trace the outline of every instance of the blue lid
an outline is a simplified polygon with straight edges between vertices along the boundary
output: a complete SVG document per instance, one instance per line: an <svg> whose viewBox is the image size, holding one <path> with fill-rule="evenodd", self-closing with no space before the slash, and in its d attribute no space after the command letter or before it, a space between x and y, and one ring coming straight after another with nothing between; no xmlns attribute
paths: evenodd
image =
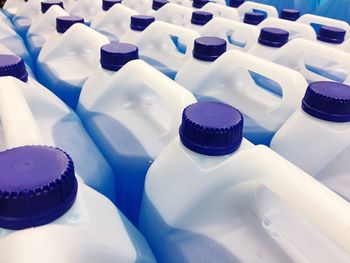
<svg viewBox="0 0 350 263"><path fill-rule="evenodd" d="M339 44L343 43L345 39L346 31L343 29L335 27L327 26L321 26L317 34L317 39L323 42L335 44Z"/></svg>
<svg viewBox="0 0 350 263"><path fill-rule="evenodd" d="M212 1L208 0L193 0L192 5L193 7L197 8L201 8L206 4Z"/></svg>
<svg viewBox="0 0 350 263"><path fill-rule="evenodd" d="M74 171L74 166L72 160L66 153L59 149L45 146L26 146L8 150L0 153L0 227L13 230L17 230L44 225L56 220L70 209L76 198L78 186Z"/></svg>
<svg viewBox="0 0 350 263"><path fill-rule="evenodd" d="M103 0L102 4L102 8L104 11L108 11L111 7L115 5L115 4L122 3L122 0Z"/></svg>
<svg viewBox="0 0 350 263"><path fill-rule="evenodd" d="M350 86L343 84L334 82L326 81L312 82L308 87L302 102L302 109L307 113L319 119L335 122L350 122Z"/></svg>
<svg viewBox="0 0 350 263"><path fill-rule="evenodd" d="M46 13L46 12L51 6L56 5L61 6L59 7L64 8L63 2L61 1L48 0L46 1L42 1L41 4L41 11L42 13Z"/></svg>
<svg viewBox="0 0 350 263"><path fill-rule="evenodd" d="M56 18L56 28L57 32L61 33L65 33L71 26L77 23L80 23L84 24L84 20L82 17L76 16L61 16Z"/></svg>
<svg viewBox="0 0 350 263"><path fill-rule="evenodd" d="M243 22L247 24L256 25L257 25L261 22L266 18L266 14L258 12L249 12L245 13Z"/></svg>
<svg viewBox="0 0 350 263"><path fill-rule="evenodd" d="M109 44L103 45L101 48L101 58L100 60L101 66L105 69L113 71L117 71L130 61L135 60L139 58L138 53L138 48L135 46L131 44L123 43L111 43Z"/></svg>
<svg viewBox="0 0 350 263"><path fill-rule="evenodd" d="M243 117L241 113L236 109L226 104L215 102L201 102L188 106L183 112L182 119L182 123L179 129L180 140L184 146L193 151L204 155L217 156L229 154L233 152L239 148L242 141Z"/></svg>
<svg viewBox="0 0 350 263"><path fill-rule="evenodd" d="M296 21L300 16L300 11L296 9L282 9L280 13L280 18L283 19L292 21Z"/></svg>
<svg viewBox="0 0 350 263"><path fill-rule="evenodd" d="M155 17L146 15L134 15L130 17L132 18L131 19L130 28L133 30L138 31L142 31L148 27L149 25L155 21Z"/></svg>
<svg viewBox="0 0 350 263"><path fill-rule="evenodd" d="M236 8L237 8L245 2L245 0L230 0L229 5L230 6Z"/></svg>
<svg viewBox="0 0 350 263"><path fill-rule="evenodd" d="M153 10L157 10L164 6L165 4L170 3L166 0L153 0L152 8Z"/></svg>
<svg viewBox="0 0 350 263"><path fill-rule="evenodd" d="M281 29L265 27L261 29L259 37L258 42L263 45L273 47L280 47L284 45L288 42L289 34L289 32Z"/></svg>
<svg viewBox="0 0 350 263"><path fill-rule="evenodd" d="M208 22L213 18L213 14L208 12L202 11L193 11L192 14L191 23L197 25L204 25Z"/></svg>
<svg viewBox="0 0 350 263"><path fill-rule="evenodd" d="M220 38L214 37L198 37L194 42L193 57L199 60L204 61L214 61L225 52L226 52L227 45L225 40Z"/></svg>
<svg viewBox="0 0 350 263"><path fill-rule="evenodd" d="M9 55L1 54L0 57L0 76L11 76L16 78L24 82L28 81L28 73L24 62L23 59L15 55Z"/></svg>

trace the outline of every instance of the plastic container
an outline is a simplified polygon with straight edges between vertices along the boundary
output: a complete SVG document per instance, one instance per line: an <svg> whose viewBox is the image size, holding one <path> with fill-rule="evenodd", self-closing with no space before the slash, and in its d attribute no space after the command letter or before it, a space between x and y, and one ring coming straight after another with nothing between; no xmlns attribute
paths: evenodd
<svg viewBox="0 0 350 263"><path fill-rule="evenodd" d="M130 29L130 17L138 14L137 12L126 6L121 4L115 4L107 11L99 15L94 18L91 24L91 28L92 28L104 35L112 42L119 42L120 38Z"/></svg>
<svg viewBox="0 0 350 263"><path fill-rule="evenodd" d="M36 61L37 58L42 47L46 41L56 30L56 21L57 17L66 16L70 15L59 6L52 6L47 12L31 25L26 35L26 40L27 46L33 60Z"/></svg>
<svg viewBox="0 0 350 263"><path fill-rule="evenodd" d="M112 170L85 130L76 114L71 110L60 100L44 87L33 79L29 77L22 60L19 57L10 55L0 55L0 76L13 76L11 77L1 77L0 81L2 89L1 96L2 128L3 132L0 136L0 150L3 150L19 146L37 144L58 147L70 153L75 163L77 173L84 181L87 184L105 195L114 202L115 198L114 177Z"/></svg>
<svg viewBox="0 0 350 263"><path fill-rule="evenodd" d="M244 132L244 136L249 140L255 144L262 144L269 145L273 135L280 127L298 108L302 97L307 87L307 83L300 73L295 71L237 50L232 50L226 52L210 64L206 62L192 60L185 64L181 70L177 75L175 80L181 85L194 94L198 101L218 101L226 103L239 109L245 117ZM252 72L267 79L274 82L282 89L283 97L278 97L256 83L251 75Z"/></svg>
<svg viewBox="0 0 350 263"><path fill-rule="evenodd" d="M225 5L212 2L209 2L200 9L202 11L208 12L213 14L214 17L221 17L233 20L238 21L241 19L237 10L232 8Z"/></svg>
<svg viewBox="0 0 350 263"><path fill-rule="evenodd" d="M349 262L349 236L343 234L348 232L350 216L350 208L348 203L301 170L265 146L254 146L242 137L243 120L240 112L222 103L199 103L187 107L184 112L178 136L164 149L150 168L147 174L140 218L140 229L148 241L156 257L159 262L260 262L264 263L277 262Z"/></svg>
<svg viewBox="0 0 350 263"><path fill-rule="evenodd" d="M89 1L83 0L76 0L72 6L68 9L67 10L70 15L74 16L78 16L84 18L84 20L85 24L90 25L95 16L96 16L103 11L102 6L103 8L103 4L101 0L87 0Z"/></svg>
<svg viewBox="0 0 350 263"><path fill-rule="evenodd" d="M9 263L32 262L42 263L47 262L57 263L70 261L77 262L84 262L98 260L105 262L155 262L152 252L143 237L107 199L81 182L78 182L74 172L74 164L68 154L59 149L45 146L25 146L1 152L0 157L1 194L0 199L2 207L0 224L1 230L0 249L2 253L2 260Z"/></svg>
<svg viewBox="0 0 350 263"><path fill-rule="evenodd" d="M177 72L192 55L191 53L193 49L194 40L200 36L199 33L193 30L186 28L159 21L151 23L141 34L130 34L128 33L121 38L121 42L135 44L139 49L140 58L166 75L170 78L174 79ZM186 48L184 52L178 49L177 44L174 40L174 38L180 40L182 45Z"/></svg>
<svg viewBox="0 0 350 263"><path fill-rule="evenodd" d="M99 63L99 51L101 46L109 42L108 38L83 24L77 23L72 26L62 35L58 34L54 37L50 37L43 46L37 61L37 72L38 78L43 85L49 89L65 102L69 106L74 110L77 104L82 86L91 73Z"/></svg>
<svg viewBox="0 0 350 263"><path fill-rule="evenodd" d="M157 21L161 21L169 23L176 25L186 27L189 23L190 25L193 9L187 6L184 6L172 3L169 3L164 6L156 12L155 11L154 16Z"/></svg>
<svg viewBox="0 0 350 263"><path fill-rule="evenodd" d="M350 100L350 87L346 85L332 82L315 82L310 84L303 99L301 108L284 124L274 137L271 143L271 148L296 165L336 192L350 202L350 192L348 186L350 182L348 157L350 153L350 112L349 108Z"/></svg>
<svg viewBox="0 0 350 263"><path fill-rule="evenodd" d="M141 199L143 191L144 178L149 167L153 161L162 150L176 135L180 122L179 115L185 107L196 101L192 94L141 60L137 60L137 48L129 44L110 44L102 47L101 52L101 67L97 68L84 85L81 95L77 111L87 129L113 168L116 176L117 205L126 216L137 226Z"/></svg>

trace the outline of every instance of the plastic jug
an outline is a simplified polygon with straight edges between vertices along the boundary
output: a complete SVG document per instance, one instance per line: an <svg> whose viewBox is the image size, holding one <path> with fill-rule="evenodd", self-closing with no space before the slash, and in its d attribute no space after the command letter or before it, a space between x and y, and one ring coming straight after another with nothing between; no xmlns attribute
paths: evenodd
<svg viewBox="0 0 350 263"><path fill-rule="evenodd" d="M265 146L254 146L242 137L243 118L239 111L225 104L205 102L192 105L184 109L179 135L164 149L151 166L146 177L145 188L140 216L140 228L153 250L158 262L260 262L264 263L279 262L348 262L350 258L350 243L349 236L343 234L349 232L350 207L348 203L301 170Z"/></svg>
<svg viewBox="0 0 350 263"><path fill-rule="evenodd" d="M350 87L346 85L332 82L315 82L310 84L305 94L301 107L281 128L276 134L271 142L271 146L274 150L349 201L350 201L350 192L349 188L350 180L350 168L348 160L350 153L350 112L349 108L350 100Z"/></svg>
<svg viewBox="0 0 350 263"><path fill-rule="evenodd" d="M36 138L38 144L43 144L58 147L70 153L76 165L77 174L83 179L85 183L102 193L112 200L115 201L114 176L112 170L83 127L79 119L73 111L69 109L66 105L49 91L33 79L29 77L22 60L19 57L10 55L0 55L0 81L1 85L5 90L2 95L8 100L2 107L10 107L10 109L2 108L2 111L14 109L5 116L7 121L2 123L2 129L4 133L0 135L0 149L2 150L23 145L27 145L27 138ZM21 96L21 99L17 102L9 96ZM20 112L19 108L26 108ZM7 96L6 89L10 91ZM14 95L11 95L13 92L18 92ZM6 78L2 76L13 76ZM4 134L7 139L3 139ZM35 140L29 143L35 143ZM40 132L40 136L36 135Z"/></svg>
<svg viewBox="0 0 350 263"><path fill-rule="evenodd" d="M288 42L289 33L285 30L274 28L262 28L258 41L258 44L252 47L248 52L252 54L296 70L302 74L309 83L311 82L325 80L331 80L340 82L349 83L350 67L349 63L350 59L349 54L344 52L306 39L298 38ZM263 78L257 77L255 75L255 80L263 87L280 96L282 91L273 83ZM321 67L324 63L330 63L333 65L337 65L344 73L339 74L331 69Z"/></svg>
<svg viewBox="0 0 350 263"><path fill-rule="evenodd" d="M19 35L24 39L28 30L32 23L33 22L40 18L51 6L57 5L61 7L62 8L64 8L64 4L63 1L57 0L59 1L51 1L47 0L43 1L39 0L29 0L14 16L12 21L16 28Z"/></svg>
<svg viewBox="0 0 350 263"><path fill-rule="evenodd" d="M209 65L195 59L189 60L177 75L175 80L181 85L186 88L195 95L198 101L218 101L223 102L240 109L245 118L244 132L244 136L249 140L255 144L262 144L269 145L273 135L280 127L298 108L302 97L307 87L307 83L300 73L295 71L237 50L232 50L225 53ZM278 84L282 91L283 97L278 97L257 84L251 74L251 72L269 79ZM193 70L193 66L196 66L195 70Z"/></svg>
<svg viewBox="0 0 350 263"><path fill-rule="evenodd" d="M147 14L152 8L153 1L151 0L123 0L122 3L124 5L134 10L140 14Z"/></svg>
<svg viewBox="0 0 350 263"><path fill-rule="evenodd" d="M6 16L10 18L11 19L16 13L16 12L24 6L26 2L23 0L6 0L4 4L2 10Z"/></svg>
<svg viewBox="0 0 350 263"><path fill-rule="evenodd" d="M282 19L293 21L297 21L295 20L299 19L300 15L300 11L297 9L282 9L280 12L280 16L278 16Z"/></svg>
<svg viewBox="0 0 350 263"><path fill-rule="evenodd" d="M245 14L243 20L244 23L252 25L257 25L261 23L262 21L266 19L266 14L258 12L248 12L246 13Z"/></svg>
<svg viewBox="0 0 350 263"><path fill-rule="evenodd" d="M156 262L146 241L141 235L114 206L111 202L76 178L73 161L68 154L59 149L45 146L24 146L5 151L0 153L0 174L1 178L0 191L1 212L0 229L1 233L0 246L2 253L2 260L9 263L32 262L42 263L47 262L57 263L62 262L92 262L100 260L104 262Z"/></svg>
<svg viewBox="0 0 350 263"><path fill-rule="evenodd" d="M132 15L129 20L130 24L129 25L129 30L125 31L127 32L121 36L120 39L121 42L130 43L134 43L141 35L145 29L155 21L155 17L146 15Z"/></svg>
<svg viewBox="0 0 350 263"><path fill-rule="evenodd" d="M196 101L192 94L141 60L137 60L137 48L129 44L111 44L101 47L101 66L91 76L84 85L81 95L77 111L87 129L112 166L116 175L117 206L137 227L140 204L143 191L144 178L150 165L163 148L175 137L180 121L178 117L184 107Z"/></svg>
<svg viewBox="0 0 350 263"><path fill-rule="evenodd" d="M252 25L239 22L223 18L216 17L211 20L205 25L202 28L200 32L202 36L212 36L219 37L227 41L227 49L231 49L248 50L254 45L255 45L259 35L259 31L258 27Z"/></svg>
<svg viewBox="0 0 350 263"><path fill-rule="evenodd" d="M0 44L1 44L6 47L14 53L22 58L26 63L28 65L32 68L33 68L33 63L30 54L29 54L24 42L18 34L11 27L6 25L7 24L3 24L0 28Z"/></svg>
<svg viewBox="0 0 350 263"><path fill-rule="evenodd" d="M74 110L77 104L82 86L91 73L97 66L99 62L99 51L101 46L109 42L108 38L94 30L81 23L77 23L72 26L63 34L56 34L56 37L50 37L43 46L37 61L37 72L38 78L43 85L49 89L65 102L69 106Z"/></svg>
<svg viewBox="0 0 350 263"><path fill-rule="evenodd" d="M156 21L151 24L141 33L135 37L135 34L126 34L121 38L121 42L135 44L139 49L140 58L166 75L173 80L177 72L192 55L191 52L193 48L194 40L200 36L198 32L190 29L159 21ZM174 38L180 40L182 44L186 47L184 52L181 52L174 41Z"/></svg>
<svg viewBox="0 0 350 263"><path fill-rule="evenodd" d="M26 35L26 41L28 49L34 61L36 60L42 47L46 41L56 30L56 18L63 16L68 16L70 15L59 6L53 6L42 16L31 25Z"/></svg>
<svg viewBox="0 0 350 263"><path fill-rule="evenodd" d="M173 3L169 3L164 6L156 12L155 11L154 16L157 21L161 21L169 23L180 26L186 27L191 21L193 9L189 7L175 4Z"/></svg>
<svg viewBox="0 0 350 263"><path fill-rule="evenodd" d="M83 0L76 0L67 11L71 15L78 16L84 18L84 22L88 25L90 25L92 21L95 16L102 12L102 5L101 0L87 0L89 1Z"/></svg>
<svg viewBox="0 0 350 263"><path fill-rule="evenodd" d="M137 15L137 12L124 5L120 4L114 5L107 11L103 14L95 17L91 24L91 28L92 28L104 35L112 42L119 42L120 38L130 29L130 20L132 16Z"/></svg>
<svg viewBox="0 0 350 263"><path fill-rule="evenodd" d="M258 12L262 13L266 15L266 17L278 17L278 12L274 6L266 5L249 1L246 1L240 5L237 9L238 13L239 12L241 19L242 22L244 18L244 15L248 12Z"/></svg>

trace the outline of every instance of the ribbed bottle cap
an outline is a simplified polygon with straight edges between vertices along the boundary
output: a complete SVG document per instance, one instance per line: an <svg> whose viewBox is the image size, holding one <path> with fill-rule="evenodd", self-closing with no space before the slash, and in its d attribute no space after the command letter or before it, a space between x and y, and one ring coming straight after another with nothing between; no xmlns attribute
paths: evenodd
<svg viewBox="0 0 350 263"><path fill-rule="evenodd" d="M226 52L227 44L225 40L220 38L214 37L199 37L201 38L197 38L194 42L193 57L199 60L204 61L214 61L225 52Z"/></svg>
<svg viewBox="0 0 350 263"><path fill-rule="evenodd" d="M319 119L335 122L350 122L350 86L343 84L334 82L324 81L320 81L311 83L308 87L302 102L302 109L307 113Z"/></svg>
<svg viewBox="0 0 350 263"><path fill-rule="evenodd" d="M56 18L56 28L57 32L61 33L65 33L71 26L77 23L84 23L84 19L82 17L76 16L61 16Z"/></svg>
<svg viewBox="0 0 350 263"><path fill-rule="evenodd" d="M296 21L300 16L300 11L296 9L282 9L280 13L280 18L283 19L292 21Z"/></svg>
<svg viewBox="0 0 350 263"><path fill-rule="evenodd" d="M204 25L208 22L213 18L213 14L208 12L202 11L193 11L192 14L191 23L197 25Z"/></svg>
<svg viewBox="0 0 350 263"><path fill-rule="evenodd" d="M152 7L153 10L157 10L164 6L166 4L170 2L166 0L153 0Z"/></svg>
<svg viewBox="0 0 350 263"><path fill-rule="evenodd" d="M263 45L273 47L280 47L284 45L288 42L289 34L289 32L281 29L275 28L270 28L266 27L261 29L259 37L258 42Z"/></svg>
<svg viewBox="0 0 350 263"><path fill-rule="evenodd" d="M181 141L184 146L193 151L204 155L217 156L229 154L238 149L242 141L243 117L239 111L228 105L216 102L201 102L189 106L183 111L182 122L179 131Z"/></svg>
<svg viewBox="0 0 350 263"><path fill-rule="evenodd" d="M230 6L236 8L237 8L242 5L245 1L246 0L230 0L229 5Z"/></svg>
<svg viewBox="0 0 350 263"><path fill-rule="evenodd" d="M110 8L116 4L122 3L122 0L103 0L102 4L102 8L104 11L108 11Z"/></svg>
<svg viewBox="0 0 350 263"><path fill-rule="evenodd" d="M317 34L317 39L323 42L335 44L339 44L343 43L345 39L346 31L343 29L335 27L327 26L321 26Z"/></svg>
<svg viewBox="0 0 350 263"><path fill-rule="evenodd" d="M105 69L113 71L117 71L130 61L135 60L139 58L138 53L138 48L135 46L131 44L123 43L111 43L109 44L103 45L101 48L101 58L100 60L101 66Z"/></svg>
<svg viewBox="0 0 350 263"><path fill-rule="evenodd" d="M206 4L210 2L210 0L193 0L192 2L192 6L196 8L201 8Z"/></svg>
<svg viewBox="0 0 350 263"><path fill-rule="evenodd" d="M257 25L261 22L266 18L266 15L262 13L258 12L248 12L246 13L245 13L243 22L247 24L256 25Z"/></svg>
<svg viewBox="0 0 350 263"><path fill-rule="evenodd" d="M5 151L0 153L0 227L6 229L17 230L44 225L56 220L70 209L76 198L78 186L74 171L74 166L70 157L64 152L56 148L44 146L25 146Z"/></svg>
<svg viewBox="0 0 350 263"><path fill-rule="evenodd" d="M28 73L24 62L23 59L15 55L7 55L1 54L0 57L0 76L11 76L16 78L24 82L28 81Z"/></svg>
<svg viewBox="0 0 350 263"><path fill-rule="evenodd" d="M42 1L41 4L41 11L42 13L46 13L46 12L51 6L56 5L61 6L59 7L64 8L63 2L61 1L48 0L46 1Z"/></svg>
<svg viewBox="0 0 350 263"><path fill-rule="evenodd" d="M131 19L130 28L133 30L138 31L142 31L146 29L149 25L155 21L155 17L146 15L134 15L130 17L132 18Z"/></svg>

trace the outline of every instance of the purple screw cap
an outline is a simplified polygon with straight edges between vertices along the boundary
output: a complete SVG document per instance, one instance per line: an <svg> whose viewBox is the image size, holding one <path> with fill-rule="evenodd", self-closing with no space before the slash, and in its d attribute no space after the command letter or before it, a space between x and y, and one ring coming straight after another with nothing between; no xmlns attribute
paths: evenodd
<svg viewBox="0 0 350 263"><path fill-rule="evenodd" d="M130 28L133 30L138 31L142 31L146 29L149 25L155 21L155 17L146 15L134 15L130 17L132 18L131 19Z"/></svg>
<svg viewBox="0 0 350 263"><path fill-rule="evenodd" d="M339 44L343 43L345 39L346 31L343 29L335 27L327 26L321 26L317 34L317 39L323 42L335 44Z"/></svg>
<svg viewBox="0 0 350 263"><path fill-rule="evenodd" d="M110 8L116 4L118 4L122 3L122 0L103 0L102 4L102 8L104 11L108 11Z"/></svg>
<svg viewBox="0 0 350 263"><path fill-rule="evenodd" d="M302 102L302 108L306 113L319 119L335 122L350 122L350 86L343 84L334 82L324 81L320 81L311 83L308 87Z"/></svg>
<svg viewBox="0 0 350 263"><path fill-rule="evenodd" d="M138 52L138 48L135 46L131 44L123 43L110 43L112 44L107 44L101 47L101 57L100 62L102 67L105 69L113 71L117 71L130 61L135 60L139 58Z"/></svg>
<svg viewBox="0 0 350 263"><path fill-rule="evenodd" d="M0 153L0 227L8 229L17 230L44 225L49 223L59 218L70 209L74 202L76 197L78 186L74 171L74 166L72 160L66 153L59 149L45 146L25 146L5 151Z"/></svg>
<svg viewBox="0 0 350 263"><path fill-rule="evenodd" d="M236 109L226 104L215 102L201 102L188 106L183 112L182 119L182 123L179 129L180 139L184 146L193 151L201 154L213 156L219 156L229 154L235 151L239 148L242 141L243 117L241 113Z"/></svg>
<svg viewBox="0 0 350 263"><path fill-rule="evenodd" d="M212 1L208 0L193 0L192 5L193 7L197 8L201 8L208 3Z"/></svg>
<svg viewBox="0 0 350 263"><path fill-rule="evenodd" d="M236 8L237 8L242 5L245 1L246 0L232 0L229 2L229 6Z"/></svg>
<svg viewBox="0 0 350 263"><path fill-rule="evenodd" d="M153 0L152 8L153 10L157 10L164 6L165 4L170 3L166 0Z"/></svg>
<svg viewBox="0 0 350 263"><path fill-rule="evenodd" d="M201 38L197 38L194 42L193 57L199 60L204 61L210 61L208 62L214 61L225 52L226 52L227 44L225 40L220 38L214 37L199 37Z"/></svg>
<svg viewBox="0 0 350 263"><path fill-rule="evenodd" d="M42 13L46 13L46 12L51 6L56 5L61 6L59 7L64 8L63 2L62 1L58 1L50 0L52 1L47 0L49 1L42 1L41 4L41 11Z"/></svg>
<svg viewBox="0 0 350 263"><path fill-rule="evenodd" d="M28 78L28 73L24 62L23 59L15 55L7 55L1 54L0 57L0 76L11 76L16 78L24 82L27 82Z"/></svg>
<svg viewBox="0 0 350 263"><path fill-rule="evenodd" d="M82 17L76 16L61 16L56 18L56 28L57 32L61 33L65 33L71 26L77 23L80 23L84 24L84 20Z"/></svg>
<svg viewBox="0 0 350 263"><path fill-rule="evenodd" d="M245 13L243 22L247 24L256 25L257 25L263 21L266 17L266 14L265 14L258 12L248 12L246 13Z"/></svg>
<svg viewBox="0 0 350 263"><path fill-rule="evenodd" d="M289 36L289 32L281 29L275 28L262 28L259 37L258 42L263 45L273 47L281 47L287 43L288 41Z"/></svg>
<svg viewBox="0 0 350 263"><path fill-rule="evenodd" d="M193 11L192 14L191 23L197 25L204 25L210 21L213 17L213 14L208 12L202 11Z"/></svg>
<svg viewBox="0 0 350 263"><path fill-rule="evenodd" d="M292 21L296 21L300 16L300 11L296 9L282 9L280 13L280 18L283 19Z"/></svg>

